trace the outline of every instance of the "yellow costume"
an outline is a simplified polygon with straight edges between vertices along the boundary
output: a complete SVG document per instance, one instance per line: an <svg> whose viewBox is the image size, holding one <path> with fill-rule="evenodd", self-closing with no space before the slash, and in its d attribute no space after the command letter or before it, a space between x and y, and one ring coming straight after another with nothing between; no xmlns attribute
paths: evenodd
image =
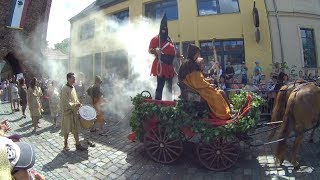
<svg viewBox="0 0 320 180"><path fill-rule="evenodd" d="M184 80L183 81L186 85L198 92L203 99L207 102L211 112L218 118L221 119L230 119L231 117L230 113L230 109L227 103L223 97L221 93L221 92L210 86L210 83L209 83L205 80L203 75L201 71L193 71L192 73L188 74Z"/></svg>
<svg viewBox="0 0 320 180"><path fill-rule="evenodd" d="M100 76L96 76L95 79L95 84L88 89L88 93L92 100L92 104L94 107L97 113L97 114L94 126L91 130L91 131L95 131L99 129L102 130L103 130L105 121L104 114L101 109L101 107L104 102L103 93L101 87L102 81Z"/></svg>
<svg viewBox="0 0 320 180"><path fill-rule="evenodd" d="M4 144L0 144L0 179L3 180L10 180L12 179L11 172L11 167L10 163L8 159L7 150Z"/></svg>
<svg viewBox="0 0 320 180"><path fill-rule="evenodd" d="M28 103L31 117L35 117L40 118L41 116L42 110L41 103L41 99L40 99L43 95L41 90L40 87L35 86L35 88L34 89L30 88L32 87L28 88Z"/></svg>
<svg viewBox="0 0 320 180"><path fill-rule="evenodd" d="M50 109L51 117L55 117L58 116L59 112L59 93L57 89L53 86L49 86L48 90L49 100L49 105Z"/></svg>
<svg viewBox="0 0 320 180"><path fill-rule="evenodd" d="M65 84L61 91L60 102L60 107L63 114L63 117L61 126L61 130L63 134L69 134L70 132L73 134L78 133L80 129L80 123L78 115L78 106L80 103L77 96L75 88Z"/></svg>

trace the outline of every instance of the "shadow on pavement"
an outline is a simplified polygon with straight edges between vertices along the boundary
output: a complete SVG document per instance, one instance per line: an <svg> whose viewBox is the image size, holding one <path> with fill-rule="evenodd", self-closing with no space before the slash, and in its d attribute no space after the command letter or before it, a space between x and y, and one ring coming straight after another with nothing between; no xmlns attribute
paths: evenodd
<svg viewBox="0 0 320 180"><path fill-rule="evenodd" d="M48 127L42 128L38 128L36 132L33 132L33 131L23 134L19 134L23 137L29 137L33 135L40 135L41 133L49 131L52 127L50 126ZM27 129L28 127L28 129L32 128L32 125L28 125L28 126L21 128L20 128L17 130L15 131L19 132L23 132L23 130Z"/></svg>
<svg viewBox="0 0 320 180"><path fill-rule="evenodd" d="M65 165L68 164L75 164L89 159L88 151L72 151L64 152L66 151L61 151L52 161L48 163L43 166L42 171L46 172L51 171L53 171L54 169L65 168L69 168ZM73 158L76 157L78 158Z"/></svg>
<svg viewBox="0 0 320 180"><path fill-rule="evenodd" d="M23 123L20 125L18 126L22 127L26 127L25 126L32 123L31 120L29 121L27 121Z"/></svg>
<svg viewBox="0 0 320 180"><path fill-rule="evenodd" d="M10 120L10 122L15 122L19 121L23 119L22 115L21 117L13 120Z"/></svg>

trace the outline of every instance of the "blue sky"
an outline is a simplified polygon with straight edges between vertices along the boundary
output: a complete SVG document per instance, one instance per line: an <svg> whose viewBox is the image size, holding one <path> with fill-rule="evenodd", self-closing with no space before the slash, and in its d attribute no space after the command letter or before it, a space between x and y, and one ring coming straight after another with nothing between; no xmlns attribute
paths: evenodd
<svg viewBox="0 0 320 180"><path fill-rule="evenodd" d="M52 47L57 43L61 42L64 39L69 37L70 35L70 24L68 20L96 0L53 0L52 3L50 13L48 28L47 35L47 41L49 41L49 46Z"/></svg>

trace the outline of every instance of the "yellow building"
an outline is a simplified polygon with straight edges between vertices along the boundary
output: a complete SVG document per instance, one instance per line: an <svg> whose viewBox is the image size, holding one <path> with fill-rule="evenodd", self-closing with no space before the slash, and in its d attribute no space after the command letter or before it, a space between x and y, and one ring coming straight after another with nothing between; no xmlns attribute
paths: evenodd
<svg viewBox="0 0 320 180"><path fill-rule="evenodd" d="M102 16L113 16L119 19L128 18L132 21L141 16L160 19L165 11L168 17L169 35L177 45L181 53L185 54L188 44L192 42L200 46L202 50L202 55L206 61L212 60L212 45L214 44L216 48L220 64L224 68L227 61L231 62L236 71L240 69L241 63L245 61L251 75L256 60L260 61L264 73L268 76L271 70L272 56L269 28L268 20L264 1L260 0L256 0L256 7L259 13L259 23L260 37L257 41L256 34L256 29L252 12L254 4L254 0L156 0L97 0L77 15L70 20L71 24L71 42L70 69L74 71L81 71L86 73L90 79L96 74L100 75L105 73L104 71L109 68L121 67L122 74L129 75L126 60L126 54L122 52L108 49L100 43L103 39L101 36L101 23L105 23ZM114 60L115 55L123 54L124 57Z"/></svg>

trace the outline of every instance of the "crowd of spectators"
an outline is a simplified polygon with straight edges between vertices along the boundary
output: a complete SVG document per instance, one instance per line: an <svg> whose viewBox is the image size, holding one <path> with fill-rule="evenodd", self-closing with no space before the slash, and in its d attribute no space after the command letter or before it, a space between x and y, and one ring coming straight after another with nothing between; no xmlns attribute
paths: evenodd
<svg viewBox="0 0 320 180"><path fill-rule="evenodd" d="M316 81L319 79L318 70L311 70L305 69L304 71L300 70L297 77L291 77L287 74L285 70L283 71L277 66L272 67L272 72L268 75L264 74L263 67L260 66L260 62L256 60L255 65L252 71L253 73L252 75L248 74L248 69L244 61L241 66L241 70L236 73L233 67L229 61L227 64L225 70L222 70L218 62L213 62L211 67L208 72L204 72L205 76L214 80L215 85L219 88L226 91L231 91L238 90L242 89L255 92L259 92L278 91L282 85L286 85L298 79L308 81Z"/></svg>

